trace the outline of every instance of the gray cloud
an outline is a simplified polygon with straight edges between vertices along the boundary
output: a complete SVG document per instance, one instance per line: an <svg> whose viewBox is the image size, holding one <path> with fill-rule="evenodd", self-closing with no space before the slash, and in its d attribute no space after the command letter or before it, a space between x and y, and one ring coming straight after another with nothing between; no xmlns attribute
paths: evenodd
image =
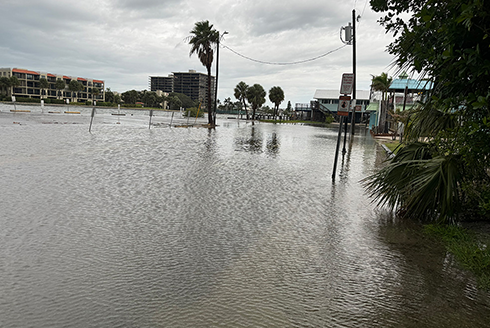
<svg viewBox="0 0 490 328"><path fill-rule="evenodd" d="M339 28L351 20L352 6L356 3L360 13L364 7L365 1L342 3L330 0L319 3L315 0L294 1L284 0L278 5L277 1L225 0L213 0L206 2L195 0L88 0L84 1L32 0L3 0L0 4L0 12L7 13L0 21L0 67L17 67L107 80L106 85L117 91L148 88L148 75L166 75L172 72L193 69L205 72L197 57L189 57L189 46L185 40L196 21L209 20L217 30L230 32L222 43L243 55L267 62L291 62L315 57L340 47ZM281 86L292 103L309 101L317 88L338 88L342 73L351 71L351 47L349 46L322 58L303 64L286 66L266 65L250 61L222 47L220 54L220 75L219 98L233 97L233 87L242 80L249 84L261 83L266 90L275 85ZM365 89L369 87L370 74L378 74L386 70L392 59L384 50L391 39L376 22L379 15L371 12L368 5L358 33L358 87Z"/></svg>

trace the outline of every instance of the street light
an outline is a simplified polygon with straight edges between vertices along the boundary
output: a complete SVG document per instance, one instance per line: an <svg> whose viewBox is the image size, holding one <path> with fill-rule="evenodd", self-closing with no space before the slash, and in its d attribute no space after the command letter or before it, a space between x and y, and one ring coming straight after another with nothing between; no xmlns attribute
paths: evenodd
<svg viewBox="0 0 490 328"><path fill-rule="evenodd" d="M218 80L219 60L219 47L220 39L226 34L229 32L225 31L220 35L218 30L217 50L216 63L216 69L215 88L215 96L214 103L213 120L213 124L216 125L216 120L217 102L218 84Z"/></svg>

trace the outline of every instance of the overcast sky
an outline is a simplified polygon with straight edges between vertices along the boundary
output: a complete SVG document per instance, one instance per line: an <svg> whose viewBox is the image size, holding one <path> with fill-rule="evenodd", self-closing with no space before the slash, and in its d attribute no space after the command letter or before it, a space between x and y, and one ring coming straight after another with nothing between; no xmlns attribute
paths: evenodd
<svg viewBox="0 0 490 328"><path fill-rule="evenodd" d="M351 21L353 8L361 17L357 25L357 90L369 90L371 76L389 71L393 59L386 51L386 46L394 39L376 22L381 15L372 11L367 0L341 2L334 0L258 0L85 0L81 1L63 0L0 0L0 67L23 68L32 70L105 80L106 86L117 92L148 89L148 76L166 76L174 72L187 72L190 68L206 74L206 70L195 55L189 57L190 47L186 41L196 21L209 20L219 32L227 31L220 50L219 87L219 98L233 97L233 89L241 80L250 85L260 83L267 92L272 86L280 86L285 92L285 101L282 105L308 102L312 100L316 89L339 89L342 73L352 71L352 45L333 51L343 45L339 38L340 27ZM335 52L316 60L294 65L271 65L255 62L240 56L235 53L263 62L284 63L301 61L320 56L331 51Z"/></svg>

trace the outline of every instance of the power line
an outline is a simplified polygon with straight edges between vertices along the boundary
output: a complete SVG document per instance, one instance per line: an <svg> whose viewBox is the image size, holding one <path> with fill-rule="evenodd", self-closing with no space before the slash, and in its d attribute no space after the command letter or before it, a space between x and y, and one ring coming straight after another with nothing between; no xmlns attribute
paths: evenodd
<svg viewBox="0 0 490 328"><path fill-rule="evenodd" d="M221 45L224 47L222 48L226 48L237 55L245 59L255 62L263 64L272 65L283 65L281 66L289 65L293 65L300 64L316 60L324 57L341 49L345 47L347 45L343 45L335 49L321 55L311 58L304 60L297 61L291 62L270 62L258 60L244 55L236 51L225 45Z"/></svg>

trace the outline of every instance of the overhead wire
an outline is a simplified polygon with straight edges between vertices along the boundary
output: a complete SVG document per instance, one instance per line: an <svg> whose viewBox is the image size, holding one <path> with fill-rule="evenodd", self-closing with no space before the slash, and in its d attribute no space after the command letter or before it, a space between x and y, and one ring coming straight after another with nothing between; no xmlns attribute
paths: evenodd
<svg viewBox="0 0 490 328"><path fill-rule="evenodd" d="M318 56L311 58L308 59L291 62L274 62L264 61L252 58L244 55L240 53L225 45L221 45L222 47L227 49L234 53L235 54L245 59L255 62L263 64L272 65L282 65L280 66L295 65L300 64L317 60L333 53L345 47L347 45L343 45L333 50L327 52Z"/></svg>
<svg viewBox="0 0 490 328"><path fill-rule="evenodd" d="M265 61L253 58L242 54L226 45L222 44L220 46L229 50L235 54L247 60L262 64L271 65L283 66L300 64L313 61L327 56L331 54L344 48L348 44L345 44L337 48L327 52L318 56L303 60L296 61L290 62L275 62ZM368 1L369 0L365 0L364 8L360 17L362 17L365 11ZM355 0L354 9L357 5L357 0ZM360 21L359 24L360 26Z"/></svg>

